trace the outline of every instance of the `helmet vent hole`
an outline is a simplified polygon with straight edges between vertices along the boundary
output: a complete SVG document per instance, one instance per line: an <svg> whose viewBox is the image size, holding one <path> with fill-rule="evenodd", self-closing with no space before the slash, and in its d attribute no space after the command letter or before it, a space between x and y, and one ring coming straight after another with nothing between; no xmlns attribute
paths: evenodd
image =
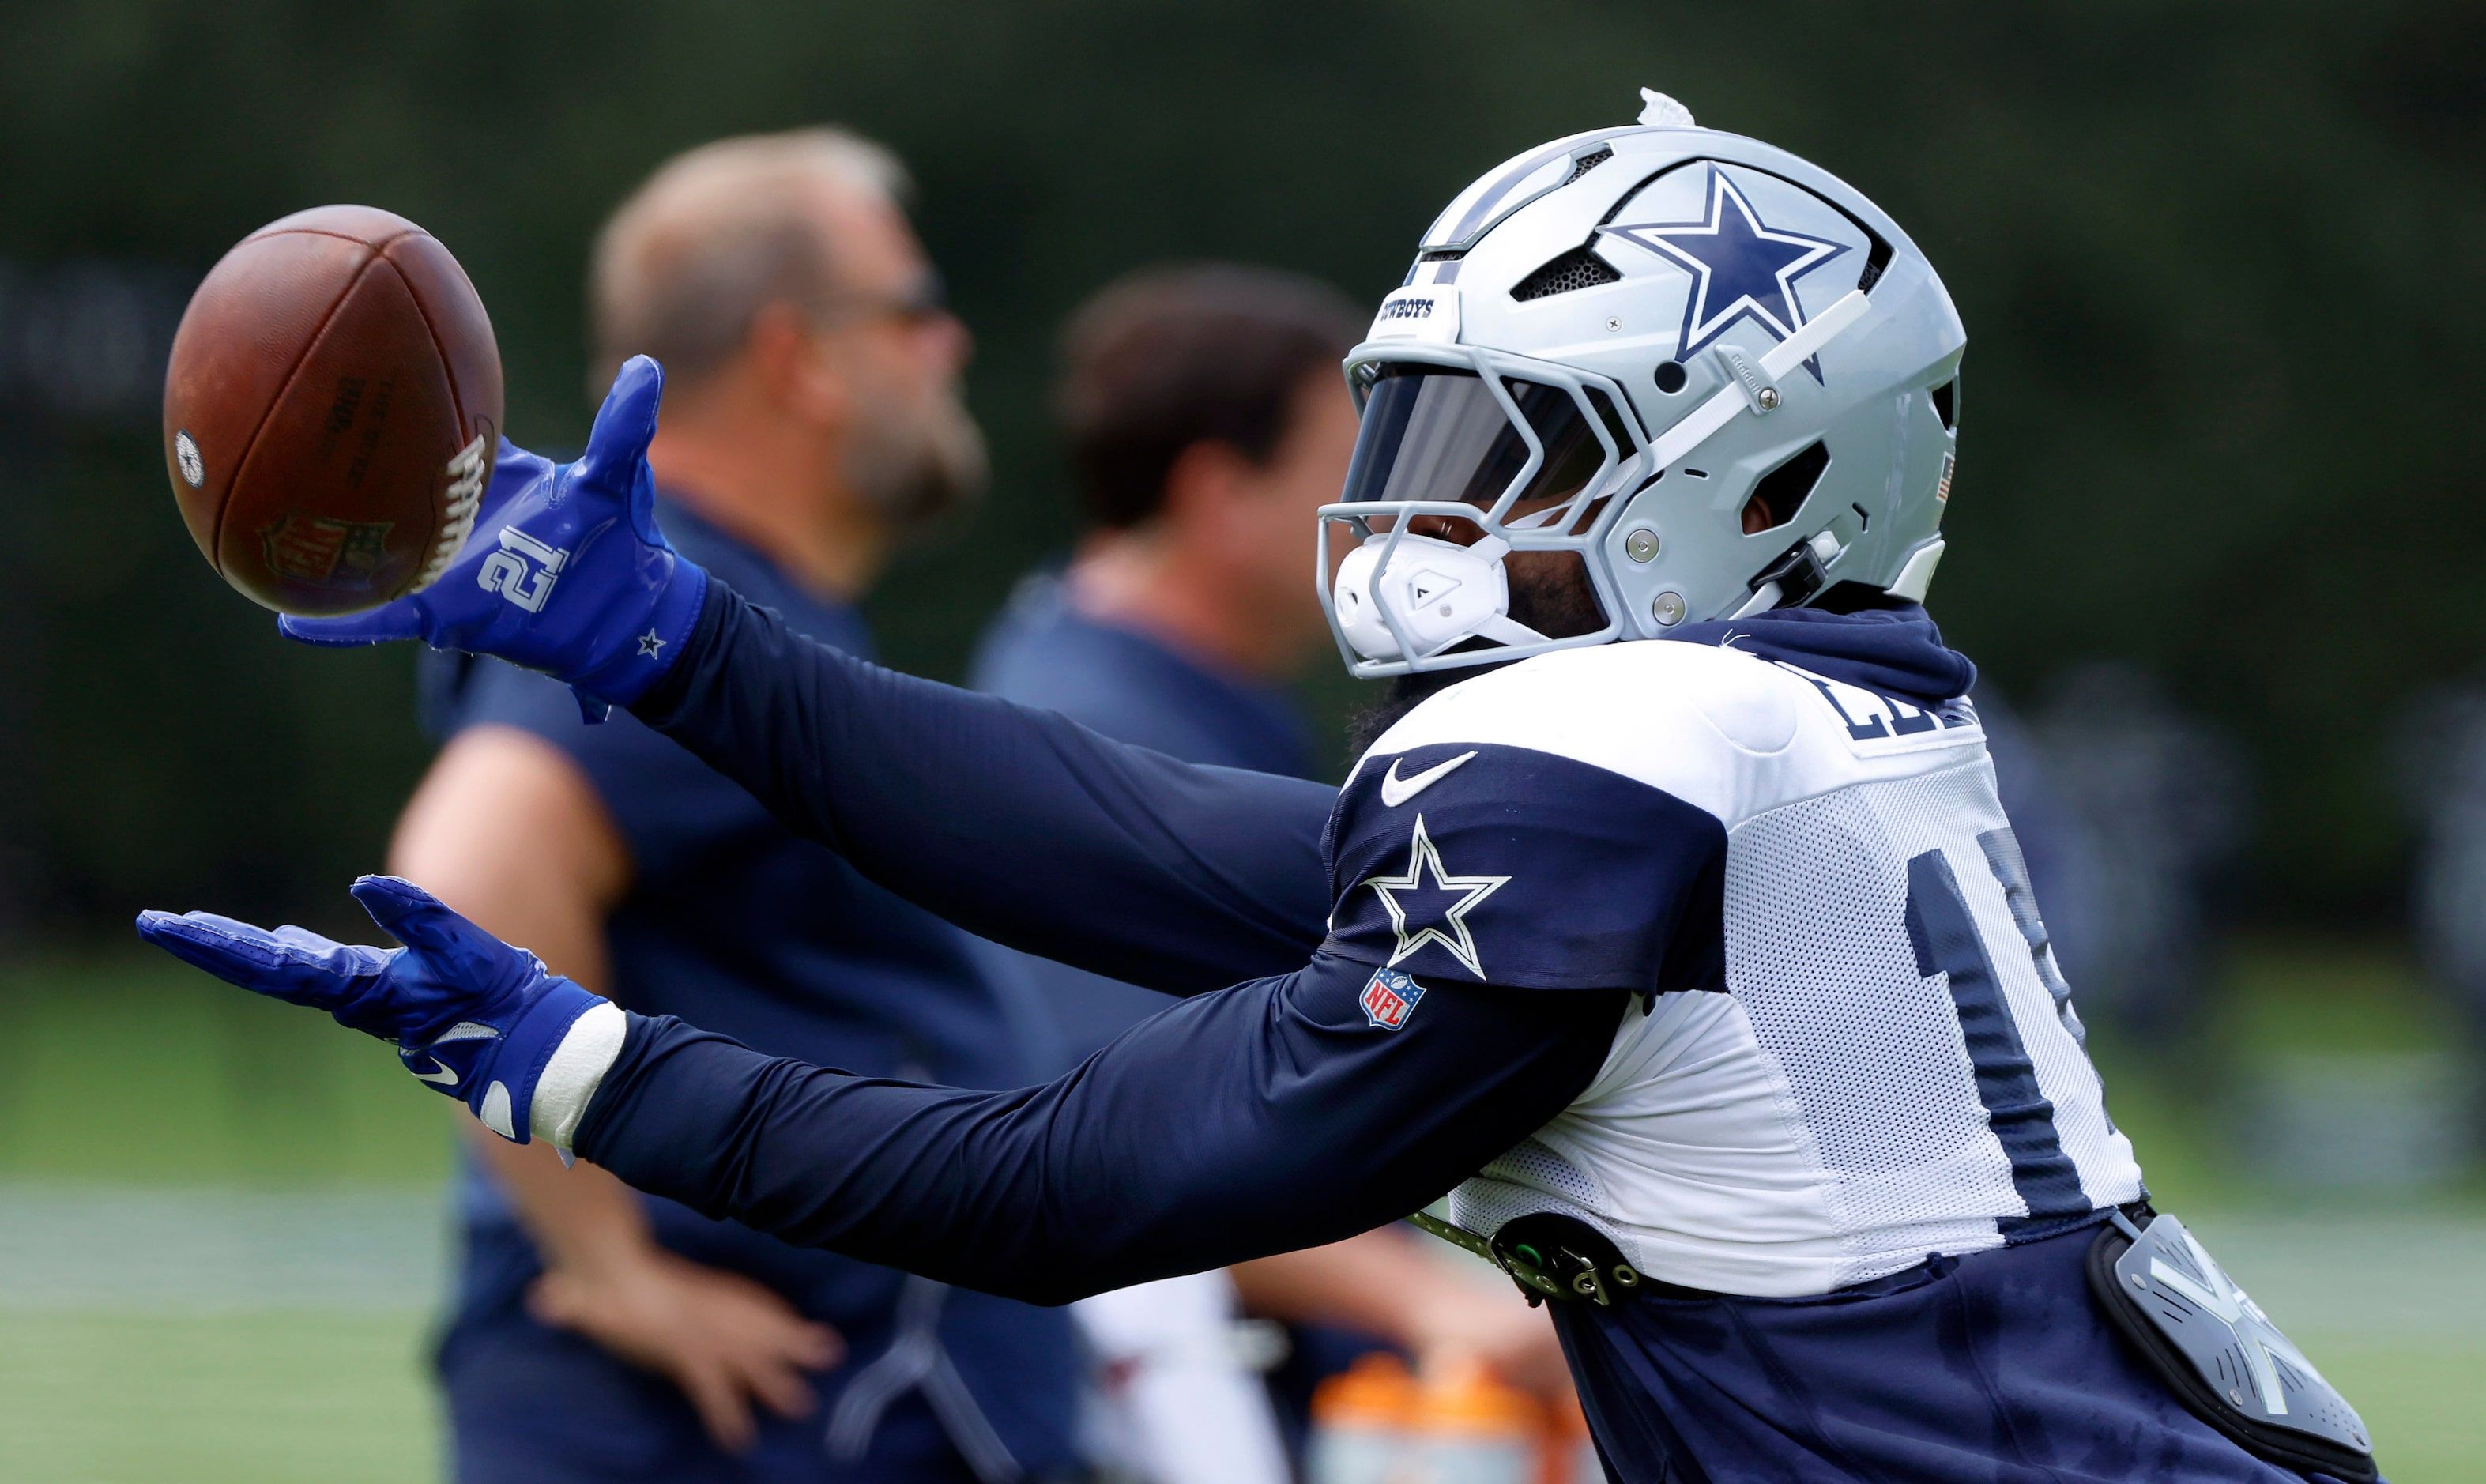
<svg viewBox="0 0 2486 1484"><path fill-rule="evenodd" d="M1510 290L1512 299L1524 302L1616 282L1622 275L1584 244L1547 261L1532 272Z"/></svg>
<svg viewBox="0 0 2486 1484"><path fill-rule="evenodd" d="M1824 444L1816 440L1757 481L1745 508L1744 527L1748 535L1773 530L1791 522L1831 462Z"/></svg>
<svg viewBox="0 0 2486 1484"><path fill-rule="evenodd" d="M1930 397L1934 410L1947 431L1955 431L1955 398L1956 377L1952 380L1931 390Z"/></svg>
<svg viewBox="0 0 2486 1484"><path fill-rule="evenodd" d="M1688 372L1681 363L1671 360L1660 364L1655 370L1654 376L1655 383L1660 392L1669 395L1679 393L1688 382Z"/></svg>
<svg viewBox="0 0 2486 1484"><path fill-rule="evenodd" d="M1593 169L1611 159L1614 152L1610 147L1602 147L1576 159L1570 173L1562 183L1566 185L1578 179Z"/></svg>

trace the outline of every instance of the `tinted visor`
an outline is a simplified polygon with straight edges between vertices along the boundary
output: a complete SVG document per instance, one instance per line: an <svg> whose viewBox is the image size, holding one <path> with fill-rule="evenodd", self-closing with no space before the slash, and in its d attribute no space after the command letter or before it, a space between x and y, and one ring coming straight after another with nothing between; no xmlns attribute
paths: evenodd
<svg viewBox="0 0 2486 1484"><path fill-rule="evenodd" d="M1343 501L1457 501L1489 508L1505 491L1530 459L1529 445L1484 381L1473 371L1415 363L1385 363L1366 369L1367 392L1358 438L1342 496ZM1544 461L1518 495L1522 502L1561 501L1577 495L1597 476L1608 455L1579 401L1566 389L1508 378L1505 386L1544 449ZM1627 455L1634 445L1604 397L1592 389L1586 393L1609 426L1616 450Z"/></svg>

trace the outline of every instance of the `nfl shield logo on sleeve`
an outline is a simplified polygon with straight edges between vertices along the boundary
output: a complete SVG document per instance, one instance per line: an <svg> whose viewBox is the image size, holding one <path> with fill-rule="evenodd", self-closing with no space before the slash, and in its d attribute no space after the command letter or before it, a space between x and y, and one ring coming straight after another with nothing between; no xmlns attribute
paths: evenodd
<svg viewBox="0 0 2486 1484"><path fill-rule="evenodd" d="M1401 1027L1425 992L1410 976L1384 968L1375 974L1360 997L1360 1003L1372 1027L1395 1031Z"/></svg>

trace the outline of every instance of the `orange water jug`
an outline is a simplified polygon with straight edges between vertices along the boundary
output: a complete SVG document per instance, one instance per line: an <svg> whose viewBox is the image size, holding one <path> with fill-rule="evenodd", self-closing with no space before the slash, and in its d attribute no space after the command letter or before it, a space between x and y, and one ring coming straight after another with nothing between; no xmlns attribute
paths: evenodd
<svg viewBox="0 0 2486 1484"><path fill-rule="evenodd" d="M1372 1352L1358 1358L1348 1370L1326 1379L1313 1392L1307 1462L1309 1484L1415 1484L1410 1475L1414 1428L1420 1405L1421 1388L1398 1356L1386 1352Z"/></svg>
<svg viewBox="0 0 2486 1484"><path fill-rule="evenodd" d="M1453 1360L1427 1378L1420 1393L1412 1461L1419 1484L1536 1484L1547 1423L1542 1406L1531 1395L1505 1383L1479 1360Z"/></svg>
<svg viewBox="0 0 2486 1484"><path fill-rule="evenodd" d="M1591 1440L1585 1416L1575 1397L1567 1397L1546 1408L1548 1424L1544 1432L1536 1484L1606 1484L1605 1470Z"/></svg>

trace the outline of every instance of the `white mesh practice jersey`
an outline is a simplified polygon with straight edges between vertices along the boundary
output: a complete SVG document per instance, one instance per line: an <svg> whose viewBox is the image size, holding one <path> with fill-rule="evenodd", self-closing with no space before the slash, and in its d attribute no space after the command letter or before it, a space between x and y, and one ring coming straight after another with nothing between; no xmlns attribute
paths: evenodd
<svg viewBox="0 0 2486 1484"><path fill-rule="evenodd" d="M1350 780L1332 823L1337 893L1331 948L1376 963L1375 1020L1407 1013L1428 978L1538 989L1626 988L1637 992L1600 1073L1567 1111L1454 1193L1455 1220L1486 1234L1517 1215L1554 1209L1592 1222L1644 1273L1688 1287L1772 1297L1816 1294L1922 1262L2050 1232L2142 1194L2130 1143L2113 1126L1997 791L1982 731L1965 700L1927 709L1733 648L1654 641L1555 652L1476 677L1428 700L1375 742Z"/></svg>

